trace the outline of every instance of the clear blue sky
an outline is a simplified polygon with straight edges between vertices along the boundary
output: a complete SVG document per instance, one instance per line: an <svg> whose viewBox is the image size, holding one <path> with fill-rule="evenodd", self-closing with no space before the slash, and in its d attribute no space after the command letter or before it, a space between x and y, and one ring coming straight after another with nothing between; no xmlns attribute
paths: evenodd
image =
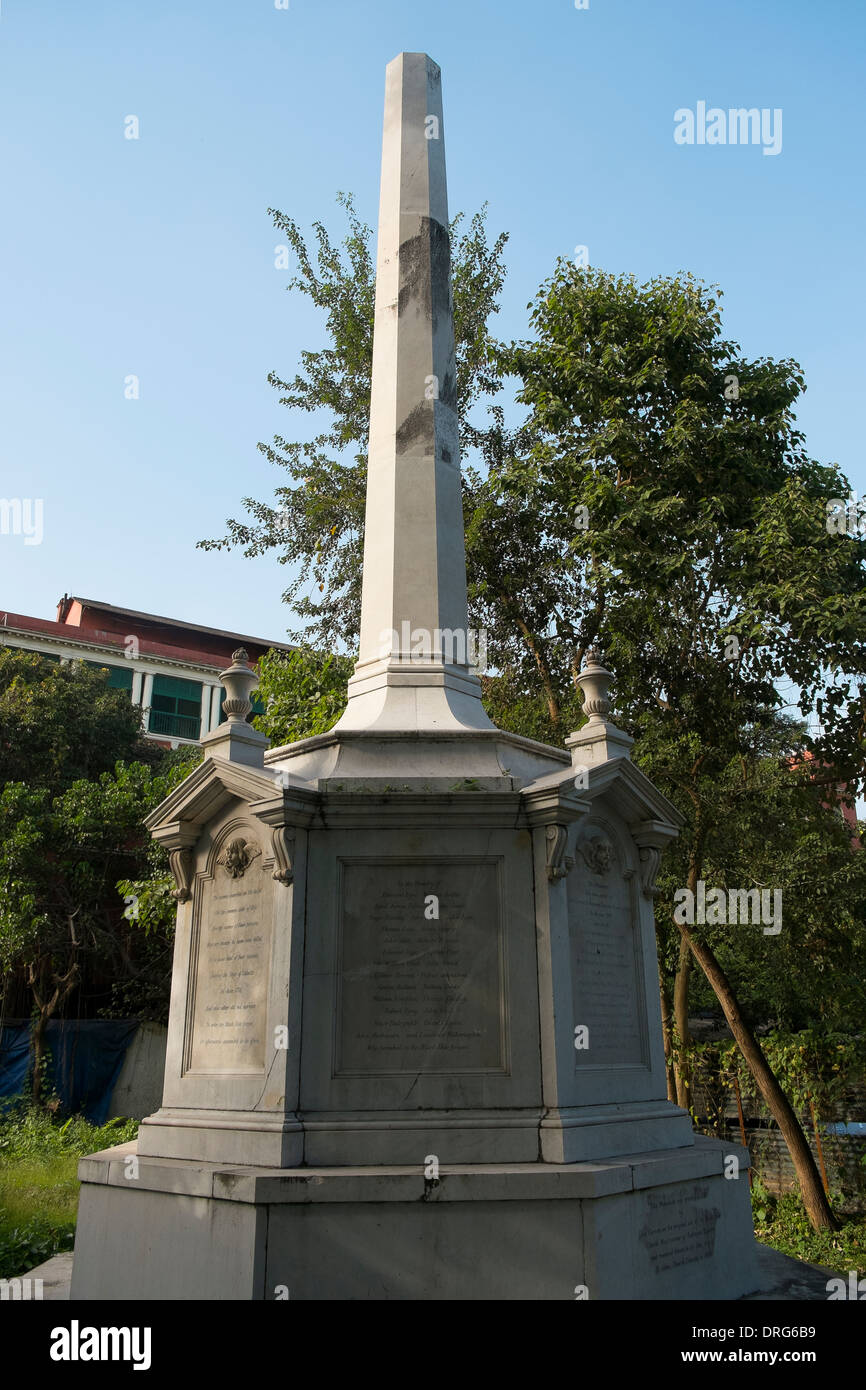
<svg viewBox="0 0 866 1390"><path fill-rule="evenodd" d="M310 420L293 421L265 380L270 369L293 375L300 349L322 342L314 312L285 289L290 273L274 269L275 232L265 210L279 206L307 228L315 217L341 227L335 191L354 191L361 214L375 226L385 64L401 50L425 50L442 66L451 210L471 211L488 199L491 230L509 230L509 279L497 328L505 337L524 334L527 302L558 256L586 243L592 264L644 278L686 269L724 288L725 330L750 355L794 356L804 367L809 388L799 417L814 457L841 463L858 492L866 491L863 451L863 117L865 8L859 0L594 0L580 12L571 0L292 0L286 12L269 0L4 1L0 23L0 165L2 169L0 367L0 496L44 498L44 540L38 546L0 535L0 607L51 618L62 591L278 639L288 621L280 597L286 572L276 561L196 552L195 540L220 534L246 494L269 499L282 477L255 448L277 432L301 438ZM698 103L783 109L783 146L775 158L752 146L677 146L673 112ZM140 400L124 400L124 377L140 377ZM139 117L140 140L124 139L124 117Z"/></svg>

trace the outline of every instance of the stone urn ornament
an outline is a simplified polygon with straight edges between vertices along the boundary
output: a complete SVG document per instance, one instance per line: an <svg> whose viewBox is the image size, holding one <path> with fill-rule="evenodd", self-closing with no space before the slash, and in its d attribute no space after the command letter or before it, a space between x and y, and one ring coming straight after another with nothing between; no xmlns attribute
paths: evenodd
<svg viewBox="0 0 866 1390"><path fill-rule="evenodd" d="M247 651L241 646L232 653L232 665L220 673L220 679L228 693L222 703L222 708L228 717L230 723L244 723L253 707L249 698L250 693L259 683L258 673L250 665Z"/></svg>
<svg viewBox="0 0 866 1390"><path fill-rule="evenodd" d="M585 696L582 709L588 720L606 720L612 706L607 692L613 680L612 673L604 666L601 651L595 647L591 647L586 650L583 664L577 679Z"/></svg>

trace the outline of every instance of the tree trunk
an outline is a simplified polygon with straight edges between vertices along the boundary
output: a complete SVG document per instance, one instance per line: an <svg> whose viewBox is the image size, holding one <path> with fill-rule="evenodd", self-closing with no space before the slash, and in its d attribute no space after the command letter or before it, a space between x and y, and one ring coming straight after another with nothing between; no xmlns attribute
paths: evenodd
<svg viewBox="0 0 866 1390"><path fill-rule="evenodd" d="M688 1012L689 1006L689 982L691 967L691 955L687 941L681 941L678 967L675 979L673 1004L675 1032L677 1041L677 1054L675 1062L676 1101L682 1108L689 1110L690 1106L691 1068L687 1051L691 1041Z"/></svg>
<svg viewBox="0 0 866 1390"><path fill-rule="evenodd" d="M77 962L73 961L65 975L59 976L53 972L51 958L47 956L42 956L28 965L28 980L38 1014L31 1036L31 1100L35 1106L41 1101L42 1064L45 1053L45 1038L48 1023L78 983L79 971ZM49 997L48 991L53 984L53 991Z"/></svg>
<svg viewBox="0 0 866 1390"><path fill-rule="evenodd" d="M48 1018L44 1010L40 1009L32 1029L31 1038L31 1101L33 1105L38 1105L41 1099L42 1065L45 1053L45 1040Z"/></svg>
<svg viewBox="0 0 866 1390"><path fill-rule="evenodd" d="M839 1225L827 1201L810 1147L802 1128L782 1088L767 1062L759 1043L743 1015L728 979L710 947L696 939L685 924L677 923L683 939L702 968L720 1003L732 1033L763 1097L785 1140L798 1178L803 1203L814 1229L838 1229Z"/></svg>
<svg viewBox="0 0 866 1390"><path fill-rule="evenodd" d="M515 601L505 590L501 590L501 595L511 611L517 626L536 664L544 692L550 718L555 730L559 731L561 723L561 713L558 699L549 667L541 645L517 609Z"/></svg>

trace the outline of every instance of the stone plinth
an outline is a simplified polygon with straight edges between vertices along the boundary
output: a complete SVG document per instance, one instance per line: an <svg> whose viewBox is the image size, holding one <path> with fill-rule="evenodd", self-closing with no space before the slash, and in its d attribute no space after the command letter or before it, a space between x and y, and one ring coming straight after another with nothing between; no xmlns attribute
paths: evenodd
<svg viewBox="0 0 866 1390"><path fill-rule="evenodd" d="M143 1159L135 1182L128 1178L131 1144L81 1160L82 1198L71 1295L73 1299L421 1300L732 1299L753 1292L760 1283L751 1232L746 1150L734 1149L742 1165L738 1181L725 1180L722 1170L731 1151L717 1141L700 1139L690 1148L599 1163L453 1166L440 1168L438 1180L425 1177L424 1167L308 1168L282 1172ZM172 1259L130 1259L130 1250L170 1249ZM109 1233L122 1225L129 1243L122 1247Z"/></svg>

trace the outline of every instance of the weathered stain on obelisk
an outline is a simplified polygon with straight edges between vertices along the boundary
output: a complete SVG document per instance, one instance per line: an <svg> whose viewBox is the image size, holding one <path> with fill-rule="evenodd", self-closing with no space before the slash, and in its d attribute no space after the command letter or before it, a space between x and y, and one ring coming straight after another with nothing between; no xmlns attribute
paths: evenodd
<svg viewBox="0 0 866 1390"><path fill-rule="evenodd" d="M403 53L387 67L379 225L360 649L347 709L337 729L428 730L491 729L480 700L480 682L470 668L473 648L468 629L449 234L440 69L426 54Z"/></svg>

